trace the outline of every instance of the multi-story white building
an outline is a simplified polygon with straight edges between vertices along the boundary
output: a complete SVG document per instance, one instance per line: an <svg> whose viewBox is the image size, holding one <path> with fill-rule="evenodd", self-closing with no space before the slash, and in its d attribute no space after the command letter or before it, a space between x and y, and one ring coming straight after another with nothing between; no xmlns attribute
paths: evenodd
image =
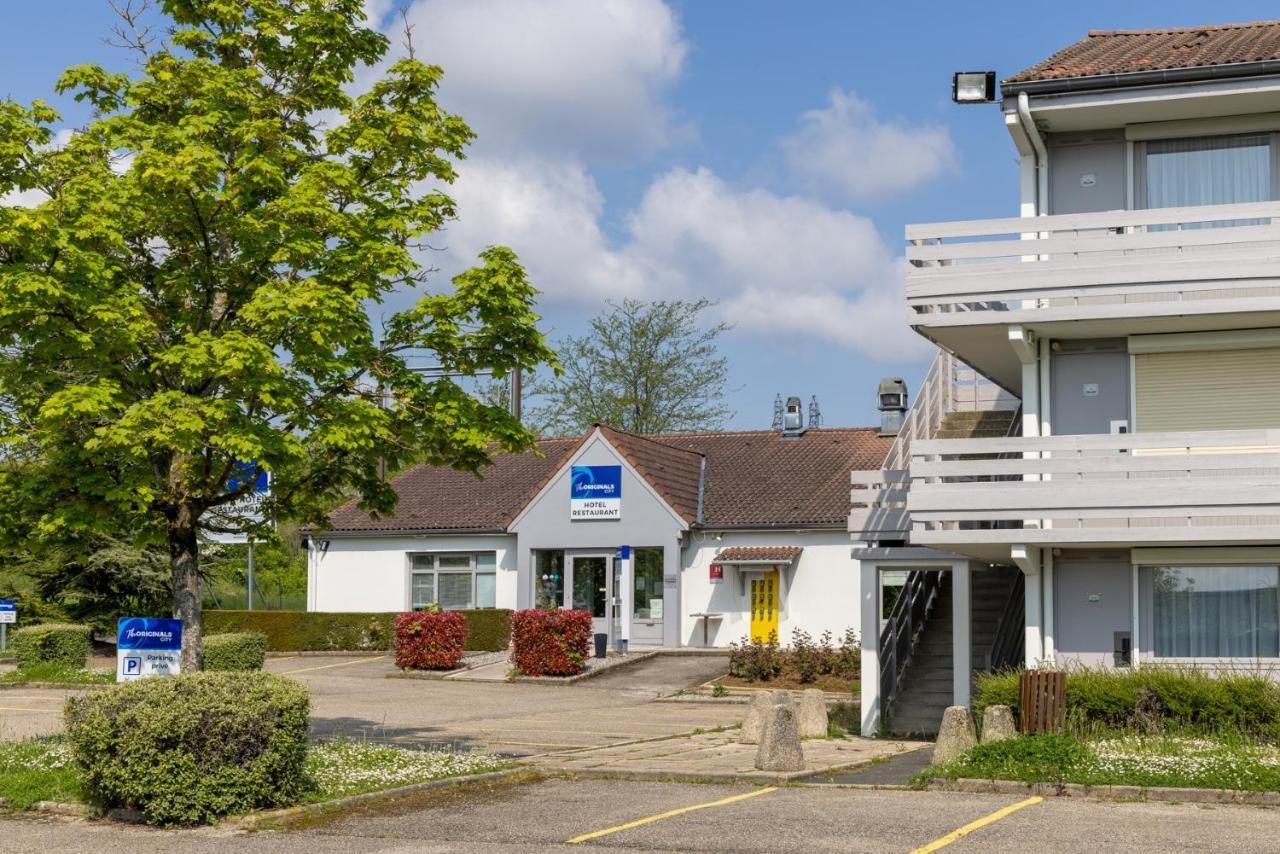
<svg viewBox="0 0 1280 854"><path fill-rule="evenodd" d="M1174 30L1097 32L1001 83L1001 115L1021 161L1019 217L908 226L906 294L909 323L942 351L884 471L856 473L851 531L862 544L864 643L863 727L929 730L947 703L968 704L971 671L1017 662L1139 667L1174 662L1221 669L1280 665L1280 46L1280 22ZM956 415L957 390L973 393L979 416ZM879 579L904 575L908 582L892 605Z"/></svg>

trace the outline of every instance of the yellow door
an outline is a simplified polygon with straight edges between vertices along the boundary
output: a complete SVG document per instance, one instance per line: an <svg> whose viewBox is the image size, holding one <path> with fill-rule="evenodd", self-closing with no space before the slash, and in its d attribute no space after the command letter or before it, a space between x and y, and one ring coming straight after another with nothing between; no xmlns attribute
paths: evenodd
<svg viewBox="0 0 1280 854"><path fill-rule="evenodd" d="M750 598L751 610L750 633L752 642L778 642L778 570L772 570L750 581Z"/></svg>

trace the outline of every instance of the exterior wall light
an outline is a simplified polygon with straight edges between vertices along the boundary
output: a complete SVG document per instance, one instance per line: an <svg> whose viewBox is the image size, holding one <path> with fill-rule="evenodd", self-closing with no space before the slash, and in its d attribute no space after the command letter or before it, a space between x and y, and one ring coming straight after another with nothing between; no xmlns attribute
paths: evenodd
<svg viewBox="0 0 1280 854"><path fill-rule="evenodd" d="M993 103L996 99L996 73L992 71L981 71L977 72L958 72L953 75L953 101L960 104L983 103Z"/></svg>

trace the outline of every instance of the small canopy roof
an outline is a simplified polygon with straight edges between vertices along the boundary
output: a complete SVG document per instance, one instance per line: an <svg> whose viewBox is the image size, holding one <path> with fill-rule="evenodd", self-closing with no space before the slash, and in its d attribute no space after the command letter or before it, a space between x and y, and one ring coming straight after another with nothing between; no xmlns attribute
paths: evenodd
<svg viewBox="0 0 1280 854"><path fill-rule="evenodd" d="M728 564L756 564L760 563L779 564L791 564L799 557L803 550L801 546L763 546L751 547L737 546L727 548L714 557L713 563Z"/></svg>

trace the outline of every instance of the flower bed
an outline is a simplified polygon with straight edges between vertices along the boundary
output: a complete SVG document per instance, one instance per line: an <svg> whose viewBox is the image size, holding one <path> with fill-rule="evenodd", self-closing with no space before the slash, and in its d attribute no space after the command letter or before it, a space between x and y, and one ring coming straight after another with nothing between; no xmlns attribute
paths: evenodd
<svg viewBox="0 0 1280 854"><path fill-rule="evenodd" d="M394 644L396 665L404 669L433 670L453 670L460 666L468 633L467 620L460 612L406 612L397 616L394 626Z"/></svg>
<svg viewBox="0 0 1280 854"><path fill-rule="evenodd" d="M807 632L794 630L791 646L783 647L776 643L745 640L730 647L729 676L719 681L727 685L769 683L769 687L787 688L818 687L831 691L849 691L859 686L861 651L857 634L849 629L837 644L827 630L815 642Z"/></svg>
<svg viewBox="0 0 1280 854"><path fill-rule="evenodd" d="M583 610L553 610L530 609L513 613L511 620L514 664L521 674L528 676L571 676L582 672L589 652L592 632L592 618L590 612Z"/></svg>

